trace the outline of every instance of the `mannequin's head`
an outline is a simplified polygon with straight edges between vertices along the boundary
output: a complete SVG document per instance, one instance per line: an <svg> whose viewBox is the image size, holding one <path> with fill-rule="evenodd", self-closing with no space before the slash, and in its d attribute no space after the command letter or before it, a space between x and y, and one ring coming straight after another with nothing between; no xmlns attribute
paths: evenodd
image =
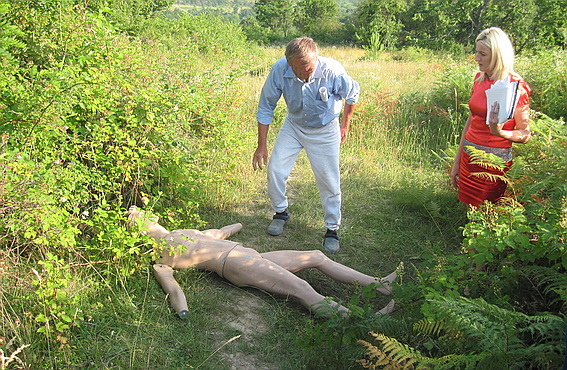
<svg viewBox="0 0 567 370"><path fill-rule="evenodd" d="M147 230L154 226L158 224L159 217L153 214L144 212L140 210L135 206L131 206L128 211L128 226L133 228L136 224L140 229L142 234L147 234Z"/></svg>

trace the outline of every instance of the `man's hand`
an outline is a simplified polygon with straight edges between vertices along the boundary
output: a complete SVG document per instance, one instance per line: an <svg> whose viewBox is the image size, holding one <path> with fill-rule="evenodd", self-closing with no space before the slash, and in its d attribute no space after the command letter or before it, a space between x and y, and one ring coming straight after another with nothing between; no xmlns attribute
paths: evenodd
<svg viewBox="0 0 567 370"><path fill-rule="evenodd" d="M258 170L258 169L262 170L264 166L266 166L268 162L268 151L266 147L258 147L255 152L253 158L253 166L254 170Z"/></svg>
<svg viewBox="0 0 567 370"><path fill-rule="evenodd" d="M253 166L254 170L260 169L261 171L268 163L267 135L268 133L269 125L263 125L258 122L258 145L253 157Z"/></svg>
<svg viewBox="0 0 567 370"><path fill-rule="evenodd" d="M340 143L343 144L346 140L348 137L349 128L344 126L345 125L340 125Z"/></svg>
<svg viewBox="0 0 567 370"><path fill-rule="evenodd" d="M340 143L343 144L346 140L348 138L348 134L350 126L350 122L356 107L356 104L351 104L345 103L343 114L341 118L340 131L340 135L341 135L340 139Z"/></svg>

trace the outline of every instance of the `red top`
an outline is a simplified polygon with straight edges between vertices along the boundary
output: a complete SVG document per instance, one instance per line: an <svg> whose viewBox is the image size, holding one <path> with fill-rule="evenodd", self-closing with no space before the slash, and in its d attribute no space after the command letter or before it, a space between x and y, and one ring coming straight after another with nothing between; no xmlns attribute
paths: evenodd
<svg viewBox="0 0 567 370"><path fill-rule="evenodd" d="M470 111L472 120L469 128L466 134L465 138L471 142L480 145L497 148L507 148L512 146L512 141L492 135L489 127L486 123L487 107L487 100L485 91L491 87L496 81L487 79L481 82L477 82L480 73L476 75L469 104ZM517 108L527 105L529 105L529 97L531 93L531 87L517 75L510 75L511 82L520 81L518 92L521 94L517 104ZM515 119L513 118L504 123L503 130L514 130L516 126Z"/></svg>

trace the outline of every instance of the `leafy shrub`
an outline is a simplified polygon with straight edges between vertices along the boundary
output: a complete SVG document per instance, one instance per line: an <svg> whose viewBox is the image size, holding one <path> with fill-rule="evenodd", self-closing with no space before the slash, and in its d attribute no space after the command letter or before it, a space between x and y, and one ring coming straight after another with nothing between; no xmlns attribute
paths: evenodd
<svg viewBox="0 0 567 370"><path fill-rule="evenodd" d="M183 12L177 18L171 19L162 16L158 16L145 22L140 35L153 40L160 40L160 43L172 49L183 49L185 58L195 58L193 64L203 57L210 58L209 62L213 68L217 68L233 60L238 56L247 54L250 46L241 28L237 25L225 22L221 17L210 13L203 13L199 15L192 15ZM215 66L215 62L220 64Z"/></svg>
<svg viewBox="0 0 567 370"><path fill-rule="evenodd" d="M126 276L142 270L150 261L152 247L148 240L125 228L124 210L131 204L146 204L162 215L163 222L172 226L201 226L197 208L231 183L219 180L223 171L231 170L241 154L238 149L238 129L230 122L229 108L233 99L225 90L248 64L228 68L217 63L239 56L253 65L253 52L244 56L244 36L232 26L205 16L181 20L179 26L189 30L191 37L186 46L169 53L163 52L167 46L145 35L143 39L132 39L116 34L104 18L80 7L67 7L61 2L40 2L25 14L23 2L15 2L5 18L26 31L25 48L10 50L14 60L1 69L0 116L1 139L0 144L0 218L0 246L15 261L25 257L38 272L34 294L27 295L25 301L6 317L2 315L2 326L13 317L33 317L48 342L58 342L61 347L44 346L33 352L35 357L54 359L59 355L43 351L69 351L68 341L75 325L81 321L81 292L69 292L71 282L83 274L81 266L85 265L100 280L115 274ZM217 170L209 170L219 157L223 159ZM40 13L38 6L53 4ZM37 38L27 37L29 32L38 34ZM10 37L20 35L10 31ZM42 261L37 269L35 261Z"/></svg>
<svg viewBox="0 0 567 370"><path fill-rule="evenodd" d="M352 296L347 305L351 313L346 317L335 309L324 319L311 325L306 326L305 331L298 340L298 344L307 350L318 352L317 364L307 364L308 367L343 368L347 368L352 359L362 357L362 349L357 345L358 339L368 337L369 330L380 331L393 335L407 329L404 324L388 315L377 315L371 303L376 296L375 284L360 288L360 294ZM321 363L324 359L325 363Z"/></svg>
<svg viewBox="0 0 567 370"><path fill-rule="evenodd" d="M14 48L19 49L23 48L25 44L17 38L24 36L24 33L13 24L3 18L0 22L0 57L9 62L14 62L13 54L9 51ZM5 17L5 15L9 13L10 5L3 0L0 4L0 16Z"/></svg>
<svg viewBox="0 0 567 370"><path fill-rule="evenodd" d="M468 104L474 76L469 65L459 66L455 65L446 68L431 90L407 94L401 97L394 114L390 117L392 134L397 136L405 148L420 148L422 152L439 151L447 147L447 144L452 145L459 143L461 133L469 113Z"/></svg>
<svg viewBox="0 0 567 370"><path fill-rule="evenodd" d="M420 351L385 335L373 334L380 343L377 347L366 341L359 342L366 347L369 358L358 361L366 368L388 365L396 369L406 368L413 366L418 369L448 369L461 368L504 369L525 368L554 369L561 365L565 320L553 315L530 316L498 307L488 303L481 298L476 299L462 298L456 299L436 296L429 299L431 313L423 320L414 325L415 332L431 339L427 348ZM446 354L438 357L423 354L423 352Z"/></svg>
<svg viewBox="0 0 567 370"><path fill-rule="evenodd" d="M516 68L532 88L532 93L530 107L555 119L567 119L567 106L564 101L567 101L567 72L566 51L562 50L546 50L535 51L519 58Z"/></svg>

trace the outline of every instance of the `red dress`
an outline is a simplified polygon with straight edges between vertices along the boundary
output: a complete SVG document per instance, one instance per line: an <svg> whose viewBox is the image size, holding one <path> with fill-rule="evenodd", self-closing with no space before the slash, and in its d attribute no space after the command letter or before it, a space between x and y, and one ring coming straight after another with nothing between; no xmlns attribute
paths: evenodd
<svg viewBox="0 0 567 370"><path fill-rule="evenodd" d="M494 202L503 196L507 184L501 180L493 181L474 175L473 173L486 172L501 175L508 171L512 163L511 157L501 156L499 152L507 152L506 148L511 148L513 142L490 134L490 126L486 124L487 102L485 91L497 81L485 79L482 83L477 81L480 74L477 74L473 87L469 106L471 117L470 127L465 135L465 139L476 147L500 156L506 160L506 167L504 171L489 169L470 163L470 157L465 148L463 148L460 164L459 189L459 200L470 205L477 206L485 200ZM518 92L521 94L517 105L517 109L523 106L529 105L530 87L518 75L511 75L511 81L520 81ZM515 118L513 118L504 123L503 130L514 130L516 126Z"/></svg>

